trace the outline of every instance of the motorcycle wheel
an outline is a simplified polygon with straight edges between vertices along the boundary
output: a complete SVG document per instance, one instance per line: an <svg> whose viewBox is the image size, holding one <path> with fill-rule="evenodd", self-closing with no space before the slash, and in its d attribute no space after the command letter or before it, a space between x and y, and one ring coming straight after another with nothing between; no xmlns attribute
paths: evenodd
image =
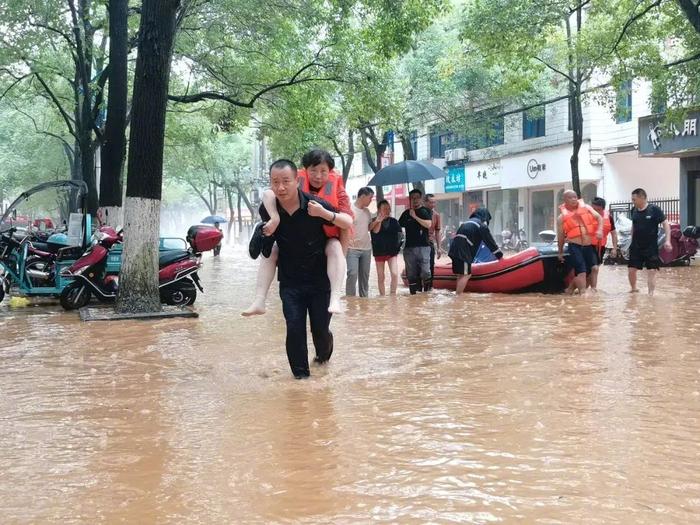
<svg viewBox="0 0 700 525"><path fill-rule="evenodd" d="M5 296L4 283L3 281L1 284L0 282L0 302L2 302Z"/></svg>
<svg viewBox="0 0 700 525"><path fill-rule="evenodd" d="M33 256L28 258L25 264L25 272L32 269L41 272L47 272L49 269L49 263L44 259L37 256ZM46 286L47 281L42 280L28 277L33 286ZM50 281L54 281L51 278Z"/></svg>
<svg viewBox="0 0 700 525"><path fill-rule="evenodd" d="M193 282L189 280L183 280L164 287L160 292L161 302L167 305L180 306L192 305L196 300L197 292L196 288Z"/></svg>
<svg viewBox="0 0 700 525"><path fill-rule="evenodd" d="M66 310L73 310L81 308L87 305L90 301L91 293L87 284L79 281L74 281L64 288L60 296L60 302L62 307Z"/></svg>

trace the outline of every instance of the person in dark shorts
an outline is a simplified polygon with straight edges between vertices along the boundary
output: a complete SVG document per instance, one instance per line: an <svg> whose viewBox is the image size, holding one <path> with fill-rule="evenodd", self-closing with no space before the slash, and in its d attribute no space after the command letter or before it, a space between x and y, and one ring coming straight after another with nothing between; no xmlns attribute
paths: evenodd
<svg viewBox="0 0 700 525"><path fill-rule="evenodd" d="M471 275L471 265L482 242L491 250L497 259L501 259L503 254L491 234L488 225L491 219L491 215L487 208L479 208L472 213L468 221L460 225L451 243L448 255L452 261L452 271L457 276L456 295L463 293Z"/></svg>
<svg viewBox="0 0 700 525"><path fill-rule="evenodd" d="M587 287L587 276L598 269L598 258L593 244L603 238L603 218L590 206L585 204L574 190L568 190L563 193L564 202L560 207L560 214L557 221L558 257L560 261L564 261L563 247L566 241L568 245L568 263L574 272L573 285L567 289L567 293L573 293L577 288L580 294L584 294Z"/></svg>
<svg viewBox="0 0 700 525"><path fill-rule="evenodd" d="M638 292L637 285L637 271L645 268L649 270L658 270L661 264L658 248L658 228L660 224L663 228L665 233L665 240L663 248L668 251L672 250L671 242L670 227L663 211L658 206L648 203L646 191L641 188L637 188L632 193L632 199L634 206L632 213L632 239L629 251L628 276L632 292ZM647 272L647 282L649 296L654 294L656 282L656 272Z"/></svg>

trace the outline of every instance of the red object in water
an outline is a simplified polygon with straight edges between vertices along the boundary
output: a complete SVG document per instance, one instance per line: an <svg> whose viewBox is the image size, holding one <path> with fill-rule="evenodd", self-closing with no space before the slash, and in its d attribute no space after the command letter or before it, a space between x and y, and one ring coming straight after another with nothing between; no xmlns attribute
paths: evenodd
<svg viewBox="0 0 700 525"><path fill-rule="evenodd" d="M212 250L220 243L223 237L223 232L212 226L200 225L190 226L187 235L187 240L190 244L196 253Z"/></svg>
<svg viewBox="0 0 700 525"><path fill-rule="evenodd" d="M558 262L556 249L540 249L533 247L495 261L483 263L476 263L472 265L472 275L467 285L466 292L494 293L547 292L553 293L560 292L565 288L568 277L562 264ZM433 288L455 290L457 276L452 273L451 260L448 256L436 261Z"/></svg>
<svg viewBox="0 0 700 525"><path fill-rule="evenodd" d="M44 224L46 229L54 229L54 223L53 223L51 218L45 217L47 218L38 218L33 221L33 227L38 228L40 228L42 223Z"/></svg>
<svg viewBox="0 0 700 525"><path fill-rule="evenodd" d="M669 223L671 234L671 245L672 249L668 251L664 249L663 245L659 247L659 257L665 265L670 265L680 263L685 264L689 264L690 260L698 251L698 240L692 237L688 237L682 232L679 223Z"/></svg>

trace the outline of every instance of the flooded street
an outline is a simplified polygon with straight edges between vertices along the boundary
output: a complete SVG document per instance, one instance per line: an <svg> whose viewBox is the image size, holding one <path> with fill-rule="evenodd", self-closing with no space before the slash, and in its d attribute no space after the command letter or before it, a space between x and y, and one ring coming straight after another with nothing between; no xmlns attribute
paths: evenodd
<svg viewBox="0 0 700 525"><path fill-rule="evenodd" d="M600 293L582 298L540 295L469 295L458 299L442 291L423 296L377 297L374 267L369 299L347 299L347 313L332 320L336 350L328 367L313 367L310 381L293 381L284 352L284 323L275 284L267 315L246 320L238 315L252 297L256 263L228 246L217 261L207 253L202 278L205 291L195 303L200 319L176 319L153 322L81 323L76 313L64 313L58 304L23 308L0 305L0 511L3 523L239 523L644 523L691 523L700 521L700 327L700 266L662 270L656 297L627 293L626 267L603 267Z"/></svg>

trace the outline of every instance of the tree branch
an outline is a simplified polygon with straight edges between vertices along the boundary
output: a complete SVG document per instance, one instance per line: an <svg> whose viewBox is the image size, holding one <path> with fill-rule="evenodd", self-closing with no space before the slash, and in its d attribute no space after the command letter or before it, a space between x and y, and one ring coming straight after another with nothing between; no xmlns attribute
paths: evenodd
<svg viewBox="0 0 700 525"><path fill-rule="evenodd" d="M569 81L575 84L575 80L568 74L567 74L556 68L540 58L536 56L535 55L534 59L540 62L548 68L558 74L564 77Z"/></svg>
<svg viewBox="0 0 700 525"><path fill-rule="evenodd" d="M43 79L39 73L34 73L34 75L40 83L48 95L51 100L57 108L65 122L71 135L77 138L72 122L72 120L68 114L62 106L60 102L56 96Z"/></svg>
<svg viewBox="0 0 700 525"><path fill-rule="evenodd" d="M72 50L76 50L76 43L70 38L68 34L56 28L40 23L29 21L28 23L30 26L45 29L48 31L55 33L64 39Z"/></svg>
<svg viewBox="0 0 700 525"><path fill-rule="evenodd" d="M668 68L684 64L695 60L700 59L700 52L691 56L672 62L664 64L664 68Z"/></svg>
<svg viewBox="0 0 700 525"><path fill-rule="evenodd" d="M69 149L73 153L73 149L69 143L61 136L45 130L40 130L34 117L26 112L19 108L16 104L12 103L14 110L26 117L31 121L35 129L35 133L46 135L55 138L63 143L64 147Z"/></svg>
<svg viewBox="0 0 700 525"><path fill-rule="evenodd" d="M615 43L609 53L614 53L625 35L627 30L631 27L634 22L646 15L649 11L655 7L657 7L661 4L662 0L656 0L641 12L629 18L623 27Z"/></svg>
<svg viewBox="0 0 700 525"><path fill-rule="evenodd" d="M9 91L13 89L16 85L24 79L32 75L31 74L31 73L19 77L15 77L11 74L15 79L16 80L9 85L3 92L0 96L0 100L1 100L6 96Z"/></svg>

